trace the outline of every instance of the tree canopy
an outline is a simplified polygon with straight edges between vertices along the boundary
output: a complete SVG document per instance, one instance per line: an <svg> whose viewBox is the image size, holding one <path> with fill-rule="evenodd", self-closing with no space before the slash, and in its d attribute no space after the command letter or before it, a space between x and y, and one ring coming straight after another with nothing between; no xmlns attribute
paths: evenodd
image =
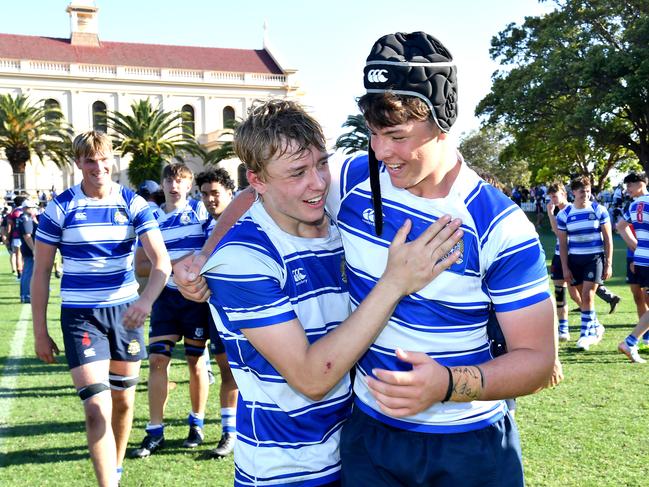
<svg viewBox="0 0 649 487"><path fill-rule="evenodd" d="M349 115L341 127L351 129L350 131L338 137L334 147L336 149L343 149L344 154L350 154L354 152L368 150L368 146L370 137L370 132L365 122L363 115L359 114L354 115Z"/></svg>
<svg viewBox="0 0 649 487"><path fill-rule="evenodd" d="M554 0L558 8L543 17L527 17L522 25L511 24L492 39L491 57L502 64L504 68L494 73L492 91L477 105L476 114L484 116L488 124L502 123L514 138L507 150L508 156L527 160L537 180L552 174L589 174L595 178L595 186L601 185L612 168L639 161L645 170L649 170L649 3L645 0Z"/></svg>
<svg viewBox="0 0 649 487"><path fill-rule="evenodd" d="M188 126L183 124L184 118L182 113L177 111L165 111L159 106L155 109L148 99L133 102L131 106L132 114L123 114L119 112L112 112L107 115L108 125L113 132L114 145L122 156L130 154L132 158L128 172L128 178L131 184L137 187L144 181L148 179L160 181L162 167L174 159L182 160L183 152L193 155L201 155L203 152L192 134L188 132Z"/></svg>
<svg viewBox="0 0 649 487"><path fill-rule="evenodd" d="M1 94L0 99L0 149L4 150L5 155L11 166L14 174L14 187L19 188L23 185L22 177L28 162L34 154L43 162L45 158L52 160L59 168L71 163L71 142L72 130L64 120L63 114L58 107L48 106L43 100L33 103L24 95Z"/></svg>

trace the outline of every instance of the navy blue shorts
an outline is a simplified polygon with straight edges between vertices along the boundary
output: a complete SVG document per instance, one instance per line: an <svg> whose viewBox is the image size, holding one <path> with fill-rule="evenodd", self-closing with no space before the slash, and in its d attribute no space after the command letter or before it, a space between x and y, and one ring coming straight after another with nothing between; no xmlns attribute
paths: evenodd
<svg viewBox="0 0 649 487"><path fill-rule="evenodd" d="M210 353L213 355L217 355L225 353L225 347L220 337L215 323L210 312L209 317L209 321Z"/></svg>
<svg viewBox="0 0 649 487"><path fill-rule="evenodd" d="M569 285L577 285L581 284L585 281L593 282L599 284L603 283L602 277L603 269L603 254L596 254L578 255L572 254L568 256L568 264L573 276L573 281Z"/></svg>
<svg viewBox="0 0 649 487"><path fill-rule="evenodd" d="M184 298L179 291L165 287L152 307L149 336L151 338L167 335L176 335L194 340L203 341L208 340L208 330L209 308L207 303L197 303Z"/></svg>
<svg viewBox="0 0 649 487"><path fill-rule="evenodd" d="M641 288L645 289L649 288L649 267L636 265L635 268L635 273L634 275L636 280L636 284L640 285Z"/></svg>
<svg viewBox="0 0 649 487"><path fill-rule="evenodd" d="M115 360L133 362L139 361L147 357L145 344L143 327L132 329L125 328L122 323L122 316L130 304L124 304L115 306L100 308L61 308L61 326L64 342L66 358L70 369L96 361L107 360Z"/></svg>
<svg viewBox="0 0 649 487"><path fill-rule="evenodd" d="M634 284L639 285L640 283L638 274L635 273L631 271L631 265L633 261L633 257L626 256L626 283L630 285Z"/></svg>
<svg viewBox="0 0 649 487"><path fill-rule="evenodd" d="M552 259L550 269L550 276L552 280L565 280L563 274L563 270L561 262L560 256L555 254Z"/></svg>
<svg viewBox="0 0 649 487"><path fill-rule="evenodd" d="M341 440L342 484L348 487L368 486L375 487L524 487L524 478L518 432L515 423L509 414L496 423L480 430L450 434L431 434L398 429L378 421L354 407L351 417L343 427Z"/></svg>

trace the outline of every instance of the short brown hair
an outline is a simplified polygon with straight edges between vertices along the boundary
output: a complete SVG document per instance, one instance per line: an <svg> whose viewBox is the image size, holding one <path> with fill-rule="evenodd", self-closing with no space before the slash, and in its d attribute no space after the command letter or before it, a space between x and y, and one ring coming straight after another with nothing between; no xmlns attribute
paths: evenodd
<svg viewBox="0 0 649 487"><path fill-rule="evenodd" d="M325 151L325 139L322 129L317 121L306 112L303 107L294 101L278 99L264 101L256 100L248 112L248 117L236 128L233 145L236 155L245 165L247 169L257 174L262 178L266 175L265 166L271 158L281 156L287 153L290 143L294 142L298 147L294 154L300 154L315 146L320 151Z"/></svg>
<svg viewBox="0 0 649 487"><path fill-rule="evenodd" d="M572 180L570 186L572 191L576 190L581 189L587 186L591 187L591 182L589 178L586 176L582 175L577 177Z"/></svg>
<svg viewBox="0 0 649 487"><path fill-rule="evenodd" d="M564 184L560 182L552 182L548 187L548 194L555 194L559 192L561 192L566 193Z"/></svg>
<svg viewBox="0 0 649 487"><path fill-rule="evenodd" d="M367 123L371 126L377 128L382 128L394 126L402 124L412 120L419 121L423 121L428 120L437 127L432 116L430 109L426 103L418 97L401 95L390 92L382 93L369 93L364 95L358 99L357 104Z"/></svg>
<svg viewBox="0 0 649 487"><path fill-rule="evenodd" d="M162 174L162 180L169 178L175 179L178 178L185 178L193 180L193 173L189 167L183 163L173 163L164 167Z"/></svg>
<svg viewBox="0 0 649 487"><path fill-rule="evenodd" d="M111 139L104 132L94 131L89 131L77 135L73 141L72 145L73 153L75 160L79 160L84 157L88 157L92 154L100 153L106 155L111 155L113 151Z"/></svg>

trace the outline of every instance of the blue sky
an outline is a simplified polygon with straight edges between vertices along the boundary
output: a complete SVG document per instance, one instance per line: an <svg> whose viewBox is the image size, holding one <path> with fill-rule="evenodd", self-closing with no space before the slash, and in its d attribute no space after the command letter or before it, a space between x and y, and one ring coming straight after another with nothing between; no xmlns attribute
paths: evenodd
<svg viewBox="0 0 649 487"><path fill-rule="evenodd" d="M100 40L258 49L262 47L264 21L268 26L270 40L275 52L286 66L297 69L301 87L306 95L303 99L323 125L328 136L333 138L341 133L340 126L349 114L356 113L354 98L363 94L362 70L366 56L377 38L390 32L423 30L437 37L452 53L458 65L460 115L453 130L457 134L479 127L473 115L475 105L489 92L491 75L498 67L489 57L490 40L510 22L521 23L525 16L539 15L553 8L553 2L532 0L444 0L329 0L323 1L295 0L95 0L99 10ZM69 18L65 10L70 0L22 0L3 3L0 18L0 32L57 37L69 37Z"/></svg>

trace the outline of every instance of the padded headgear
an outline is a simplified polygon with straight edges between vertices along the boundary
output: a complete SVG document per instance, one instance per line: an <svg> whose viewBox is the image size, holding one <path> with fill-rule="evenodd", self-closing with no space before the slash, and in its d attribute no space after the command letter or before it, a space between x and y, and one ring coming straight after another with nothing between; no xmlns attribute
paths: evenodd
<svg viewBox="0 0 649 487"><path fill-rule="evenodd" d="M423 32L399 33L385 35L376 41L367 59L364 71L364 85L368 93L376 93L391 92L402 95L415 96L426 102L436 123L442 131L448 132L457 118L457 91L456 68L451 54L436 38Z"/></svg>

